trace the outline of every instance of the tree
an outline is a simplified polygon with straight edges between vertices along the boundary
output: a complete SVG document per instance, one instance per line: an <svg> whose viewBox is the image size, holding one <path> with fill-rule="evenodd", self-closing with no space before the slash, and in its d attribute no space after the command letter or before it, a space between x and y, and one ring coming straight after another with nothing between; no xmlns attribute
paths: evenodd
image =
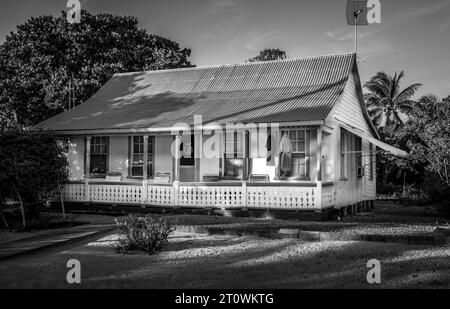
<svg viewBox="0 0 450 309"><path fill-rule="evenodd" d="M14 199L19 201L21 207L22 219L22 225L25 226L25 207L27 203L32 203L53 195L57 192L61 193L61 184L68 180L68 162L65 154L64 144L58 141L52 136L47 133L31 133L18 130L8 130L0 133L0 204L4 202L8 198Z"/></svg>
<svg viewBox="0 0 450 309"><path fill-rule="evenodd" d="M438 175L442 185L450 189L450 96L440 102L435 96L425 96L420 99L421 109L417 116L418 126L417 131L422 143L417 143L413 145L412 150L413 157L420 162L425 162L427 170Z"/></svg>
<svg viewBox="0 0 450 309"><path fill-rule="evenodd" d="M404 125L405 123L401 115L407 116L414 112L416 108L416 102L412 98L416 92L422 85L418 83L412 84L401 91L400 82L404 76L404 72L402 70L399 74L395 73L393 77L388 75L384 72L379 72L363 85L369 92L364 95L367 108L372 121L377 128L391 127L395 130Z"/></svg>
<svg viewBox="0 0 450 309"><path fill-rule="evenodd" d="M285 51L280 50L280 49L267 48L261 51L260 51L259 55L248 60L250 62L266 61L287 59L287 55Z"/></svg>
<svg viewBox="0 0 450 309"><path fill-rule="evenodd" d="M82 10L81 24L68 24L65 11L59 17L45 16L33 18L17 27L17 31L9 34L0 49L0 122L3 126L16 123L23 127L36 124L62 111L68 106L69 96L68 85L71 80L75 85L75 104L77 105L89 98L115 73L149 70L171 69L192 66L188 60L191 50L180 48L179 44L159 36L149 34L138 26L138 20L134 17L128 17L105 14L94 15Z"/></svg>

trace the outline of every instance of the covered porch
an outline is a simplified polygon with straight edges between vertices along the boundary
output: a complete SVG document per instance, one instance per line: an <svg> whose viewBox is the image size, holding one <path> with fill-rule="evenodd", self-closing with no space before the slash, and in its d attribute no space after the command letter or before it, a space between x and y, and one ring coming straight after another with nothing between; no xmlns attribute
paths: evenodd
<svg viewBox="0 0 450 309"><path fill-rule="evenodd" d="M69 158L71 170L71 181L65 185L64 199L69 202L93 203L121 205L232 209L275 209L319 211L333 206L331 196L324 196L332 185L331 176L326 171L334 171L331 167L322 171L322 165L328 156L322 155L324 140L328 134L322 125L311 123L307 125L286 125L281 128L258 130L255 135L244 129L231 134L235 137L231 142L227 138L228 134L212 130L185 130L174 135L169 131L151 132L135 132L131 134L114 134L107 132L69 138ZM288 172L281 169L279 144L283 135L289 136L292 147L292 169ZM205 148L212 150L216 156L210 156L206 153ZM212 140L216 144L211 146Z"/></svg>

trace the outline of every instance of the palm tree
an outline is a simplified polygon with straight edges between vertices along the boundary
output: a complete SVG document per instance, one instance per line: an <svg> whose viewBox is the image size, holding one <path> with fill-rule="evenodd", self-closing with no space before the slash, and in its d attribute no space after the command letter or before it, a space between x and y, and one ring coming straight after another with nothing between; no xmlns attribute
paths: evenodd
<svg viewBox="0 0 450 309"><path fill-rule="evenodd" d="M388 128L396 130L399 127L404 125L406 121L403 116L412 114L417 108L416 101L412 100L412 98L416 92L422 85L418 83L412 84L401 91L400 86L400 80L404 77L404 73L402 70L399 74L395 73L393 77L388 75L384 72L379 72L363 85L369 92L364 95L367 108L372 121L377 128Z"/></svg>

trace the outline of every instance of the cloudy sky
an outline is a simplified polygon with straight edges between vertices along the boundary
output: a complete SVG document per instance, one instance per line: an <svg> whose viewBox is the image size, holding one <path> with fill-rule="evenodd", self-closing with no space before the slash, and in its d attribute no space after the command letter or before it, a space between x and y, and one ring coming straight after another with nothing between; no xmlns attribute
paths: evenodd
<svg viewBox="0 0 450 309"><path fill-rule="evenodd" d="M345 16L346 0L153 0L81 0L82 7L93 13L104 12L136 16L149 32L161 35L179 42L184 47L192 48L192 62L197 65L240 63L257 54L259 50L268 47L280 48L288 52L289 57L298 57L348 52L352 52L354 48L353 28L347 25ZM380 0L382 24L360 27L359 53L360 59L360 71L363 82L378 71L385 71L390 74L403 69L406 73L404 84L418 82L425 84L419 94L433 93L441 97L450 95L450 0ZM61 10L65 10L67 0L2 0L0 12L0 44L10 31L14 31L16 25L24 22L30 17L45 14L58 14Z"/></svg>

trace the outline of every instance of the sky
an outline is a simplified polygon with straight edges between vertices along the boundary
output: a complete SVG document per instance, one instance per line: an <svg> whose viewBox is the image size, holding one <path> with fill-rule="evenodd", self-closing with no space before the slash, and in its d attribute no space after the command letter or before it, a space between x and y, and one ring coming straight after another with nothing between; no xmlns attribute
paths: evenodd
<svg viewBox="0 0 450 309"><path fill-rule="evenodd" d="M346 25L346 0L144 0L81 0L81 7L93 13L107 12L123 15L134 15L139 19L141 27L152 33L171 39L192 50L191 62L199 66L240 63L256 55L264 48L279 48L285 50L290 58L342 53L354 51L354 27ZM378 71L383 71L390 74L404 70L406 74L402 86L418 82L424 84L417 96L431 93L443 98L450 95L450 0L381 0L381 23L359 27L359 68L362 82L366 81ZM57 15L66 8L67 0L2 0L0 6L0 45L5 39L6 35L15 30L17 25L23 23L32 16L47 15Z"/></svg>

